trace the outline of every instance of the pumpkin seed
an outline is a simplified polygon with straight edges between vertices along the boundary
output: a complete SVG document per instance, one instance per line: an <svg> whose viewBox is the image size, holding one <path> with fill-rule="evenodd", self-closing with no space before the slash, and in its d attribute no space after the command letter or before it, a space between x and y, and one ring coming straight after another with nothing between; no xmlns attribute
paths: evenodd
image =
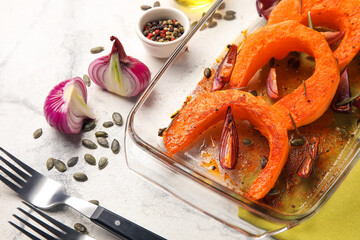
<svg viewBox="0 0 360 240"><path fill-rule="evenodd" d="M98 47L91 48L90 51L92 54L96 54L101 52L104 51L104 47L100 46L96 46Z"/></svg>
<svg viewBox="0 0 360 240"><path fill-rule="evenodd" d="M76 165L78 161L78 157L73 157L71 158L67 161L67 165L68 167L72 167Z"/></svg>
<svg viewBox="0 0 360 240"><path fill-rule="evenodd" d="M85 154L84 157L85 161L89 164L92 165L96 165L96 161L95 157L90 154Z"/></svg>
<svg viewBox="0 0 360 240"><path fill-rule="evenodd" d="M91 120L90 122L85 123L85 125L83 125L83 131L86 132L93 130L95 128L96 124L95 120Z"/></svg>
<svg viewBox="0 0 360 240"><path fill-rule="evenodd" d="M99 170L101 170L105 168L107 166L108 162L108 158L104 157L101 157L99 161L98 166Z"/></svg>
<svg viewBox="0 0 360 240"><path fill-rule="evenodd" d="M73 176L73 177L76 181L83 182L87 181L88 179L87 175L83 173L75 173Z"/></svg>
<svg viewBox="0 0 360 240"><path fill-rule="evenodd" d="M223 17L221 13L214 13L213 16L213 18L221 20L219 19L223 19L221 18Z"/></svg>
<svg viewBox="0 0 360 240"><path fill-rule="evenodd" d="M210 78L211 76L211 72L210 68L205 68L204 72L204 76L207 78Z"/></svg>
<svg viewBox="0 0 360 240"><path fill-rule="evenodd" d="M208 28L213 28L217 26L217 22L215 21L213 21L208 24Z"/></svg>
<svg viewBox="0 0 360 240"><path fill-rule="evenodd" d="M236 18L235 15L226 15L222 18L225 20L229 20L227 21L234 20Z"/></svg>
<svg viewBox="0 0 360 240"><path fill-rule="evenodd" d="M218 10L220 10L225 9L226 5L224 1L218 8Z"/></svg>
<svg viewBox="0 0 360 240"><path fill-rule="evenodd" d="M117 125L121 126L123 124L123 120L121 114L117 112L114 112L112 115L113 122Z"/></svg>
<svg viewBox="0 0 360 240"><path fill-rule="evenodd" d="M195 27L197 25L198 21L195 21L191 23L190 28L191 29Z"/></svg>
<svg viewBox="0 0 360 240"><path fill-rule="evenodd" d="M305 140L301 138L298 138L293 140L289 143L293 146L300 146L304 145L306 141Z"/></svg>
<svg viewBox="0 0 360 240"><path fill-rule="evenodd" d="M92 203L92 204L100 206L99 205L99 201L97 200L90 200L88 202Z"/></svg>
<svg viewBox="0 0 360 240"><path fill-rule="evenodd" d="M109 144L106 138L102 137L97 137L97 141L99 144L100 145L107 148L109 147Z"/></svg>
<svg viewBox="0 0 360 240"><path fill-rule="evenodd" d="M147 5L142 5L141 8L144 12L145 11L152 8L151 6Z"/></svg>
<svg viewBox="0 0 360 240"><path fill-rule="evenodd" d="M86 74L83 75L83 80L87 86L90 86L91 85L91 81L89 76Z"/></svg>
<svg viewBox="0 0 360 240"><path fill-rule="evenodd" d="M47 170L50 171L54 166L54 161L55 163L54 158L49 158L46 163Z"/></svg>
<svg viewBox="0 0 360 240"><path fill-rule="evenodd" d="M96 137L101 137L105 138L109 136L108 135L106 132L102 131L97 131L95 134Z"/></svg>
<svg viewBox="0 0 360 240"><path fill-rule="evenodd" d="M88 234L87 228L82 224L80 223L75 223L74 225L74 229L79 232L84 234Z"/></svg>
<svg viewBox="0 0 360 240"><path fill-rule="evenodd" d="M202 31L206 29L207 28L207 24L206 24L202 25L202 27L200 29L200 31Z"/></svg>
<svg viewBox="0 0 360 240"><path fill-rule="evenodd" d="M60 160L56 159L54 159L54 165L56 169L60 172L65 172L67 169L66 165Z"/></svg>
<svg viewBox="0 0 360 240"><path fill-rule="evenodd" d="M268 158L264 156L261 158L260 165L263 170L266 166L268 161Z"/></svg>
<svg viewBox="0 0 360 240"><path fill-rule="evenodd" d="M155 1L153 5L153 7L160 7L160 2L159 1Z"/></svg>
<svg viewBox="0 0 360 240"><path fill-rule="evenodd" d="M115 154L119 153L120 149L120 145L118 141L115 139L112 141L111 148L112 152Z"/></svg>
<svg viewBox="0 0 360 240"><path fill-rule="evenodd" d="M38 128L40 129L35 130L33 134L33 138L36 139L38 138L42 135L43 131L42 133L42 128Z"/></svg>
<svg viewBox="0 0 360 240"><path fill-rule="evenodd" d="M244 138L243 143L244 146L249 146L253 144L253 141L250 139Z"/></svg>
<svg viewBox="0 0 360 240"><path fill-rule="evenodd" d="M111 121L106 121L108 122L104 122L103 125L105 128L108 128L113 126L115 124Z"/></svg>
<svg viewBox="0 0 360 240"><path fill-rule="evenodd" d="M87 139L83 139L82 141L82 145L87 148L92 149L96 149L97 147L97 145L92 141Z"/></svg>
<svg viewBox="0 0 360 240"><path fill-rule="evenodd" d="M228 10L224 13L227 15L235 15L236 13L236 12L232 10Z"/></svg>

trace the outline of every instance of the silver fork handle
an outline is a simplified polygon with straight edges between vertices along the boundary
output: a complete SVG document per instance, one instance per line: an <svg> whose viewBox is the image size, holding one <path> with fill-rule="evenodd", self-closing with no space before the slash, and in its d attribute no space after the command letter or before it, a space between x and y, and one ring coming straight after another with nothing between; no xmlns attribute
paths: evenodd
<svg viewBox="0 0 360 240"><path fill-rule="evenodd" d="M91 218L91 217L98 207L96 205L81 199L74 197L68 197L65 201L64 203L69 206L76 210L82 214L89 218Z"/></svg>

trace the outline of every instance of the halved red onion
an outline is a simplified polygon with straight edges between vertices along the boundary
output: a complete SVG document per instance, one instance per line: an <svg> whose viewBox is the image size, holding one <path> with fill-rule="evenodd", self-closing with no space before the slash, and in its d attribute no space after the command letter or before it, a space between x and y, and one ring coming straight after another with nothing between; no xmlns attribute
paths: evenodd
<svg viewBox="0 0 360 240"><path fill-rule="evenodd" d="M263 16L267 21L272 11L276 6L278 2L278 0L257 0L256 2L256 6L259 16Z"/></svg>
<svg viewBox="0 0 360 240"><path fill-rule="evenodd" d="M279 98L277 84L277 79L276 70L275 68L271 68L266 82L266 90L267 94L271 99L275 100Z"/></svg>
<svg viewBox="0 0 360 240"><path fill-rule="evenodd" d="M327 31L325 32L321 32L321 33L325 39L328 43L330 45L331 45L338 42L339 41L345 36L346 31L337 31L333 32L331 31Z"/></svg>
<svg viewBox="0 0 360 240"><path fill-rule="evenodd" d="M341 76L339 84L331 105L333 110L337 112L344 113L348 113L350 112L351 104L350 102L340 106L338 104L347 100L351 97L350 86L348 75L348 71L347 66L341 75Z"/></svg>
<svg viewBox="0 0 360 240"><path fill-rule="evenodd" d="M45 101L44 107L44 111L45 117L48 123L53 127L62 132L66 134L75 134L80 132L83 124L84 119L95 119L96 117L94 113L88 108L87 103L87 91L86 86L83 80L79 77L75 77L75 78L63 81L54 87L50 92Z"/></svg>

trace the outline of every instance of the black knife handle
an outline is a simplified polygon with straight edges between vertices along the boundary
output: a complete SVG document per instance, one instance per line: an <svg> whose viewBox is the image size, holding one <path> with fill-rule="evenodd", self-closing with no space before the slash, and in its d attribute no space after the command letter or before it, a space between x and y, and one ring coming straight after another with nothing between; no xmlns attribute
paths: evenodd
<svg viewBox="0 0 360 240"><path fill-rule="evenodd" d="M114 234L121 237L132 240L164 240L166 239L130 221L104 208L99 206L92 215L90 219L95 223L104 228L110 231Z"/></svg>

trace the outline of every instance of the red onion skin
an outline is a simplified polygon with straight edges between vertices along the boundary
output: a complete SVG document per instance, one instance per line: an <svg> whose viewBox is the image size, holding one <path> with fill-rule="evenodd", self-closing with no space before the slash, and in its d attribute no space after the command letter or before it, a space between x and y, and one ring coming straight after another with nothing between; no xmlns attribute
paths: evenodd
<svg viewBox="0 0 360 240"><path fill-rule="evenodd" d="M115 36L111 36L109 40L114 41L114 43L110 54L97 59L92 62L89 66L88 71L89 75L93 82L102 88L114 92L110 89L107 89L102 80L105 78L105 73L109 66L109 63L113 54L118 54L119 57L120 67L125 78L136 80L131 83L132 88L127 91L123 96L130 97L135 96L143 92L148 85L150 81L151 77L150 71L147 66L137 59L126 55L125 51L121 43ZM143 81L139 81L140 78Z"/></svg>
<svg viewBox="0 0 360 240"><path fill-rule="evenodd" d="M269 75L266 82L266 91L268 96L273 100L275 100L279 98L277 84L276 70L275 68L271 68L269 74Z"/></svg>
<svg viewBox="0 0 360 240"><path fill-rule="evenodd" d="M85 103L87 103L87 91L86 86L83 80L79 77L75 77L75 78L63 81L54 87L50 92L45 101L44 108L44 114L47 121L49 125L57 129L61 132L67 134L75 134L81 132L82 125L84 118L83 116L77 116L73 117L73 114L69 114L72 110L68 105L68 103L64 101L63 96L65 87L69 84L73 84L78 86L81 91L80 95L81 94Z"/></svg>
<svg viewBox="0 0 360 240"><path fill-rule="evenodd" d="M231 109L229 105L224 122L220 139L219 157L219 161L222 168L230 170L235 168L236 167L239 149L239 143L237 131L236 126L233 115Z"/></svg>
<svg viewBox="0 0 360 240"><path fill-rule="evenodd" d="M229 82L234 65L235 65L237 53L237 45L233 44L232 44L229 49L227 53L220 64L215 74L212 87L212 92L214 91L221 90L227 82Z"/></svg>
<svg viewBox="0 0 360 240"><path fill-rule="evenodd" d="M276 6L278 2L278 0L257 0L256 2L256 6L258 13L260 17L262 16L267 20L268 20L270 15L272 11Z"/></svg>
<svg viewBox="0 0 360 240"><path fill-rule="evenodd" d="M334 32L329 31L325 32L321 32L321 33L328 43L330 45L331 45L338 42L339 41L345 36L346 31L338 31Z"/></svg>
<svg viewBox="0 0 360 240"><path fill-rule="evenodd" d="M348 75L348 71L347 67L346 67L341 75L340 81L336 93L334 97L331 105L332 109L336 112L343 113L349 113L351 108L351 104L349 103L346 104L341 106L336 106L336 104L347 100L351 97L350 86Z"/></svg>

